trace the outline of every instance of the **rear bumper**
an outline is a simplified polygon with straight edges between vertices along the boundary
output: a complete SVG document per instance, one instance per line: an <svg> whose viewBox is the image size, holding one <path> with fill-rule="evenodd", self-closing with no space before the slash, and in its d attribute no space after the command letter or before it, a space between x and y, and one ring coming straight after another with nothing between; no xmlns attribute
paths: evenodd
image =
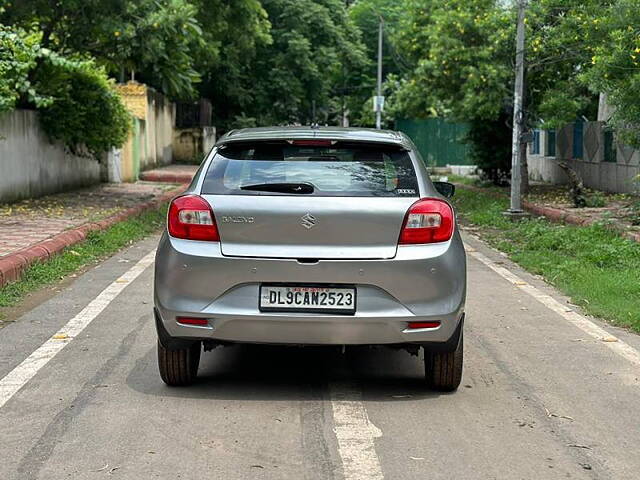
<svg viewBox="0 0 640 480"><path fill-rule="evenodd" d="M159 334L170 339L209 340L216 342L320 345L365 345L447 343L454 335L463 315L466 290L466 267L462 242L457 234L445 244L399 248L396 258L387 260L322 260L314 264L301 263L294 259L276 259L223 257L217 244L176 240L163 235L157 253L155 279L155 303ZM262 312L258 311L258 293L261 282L324 283L341 283L355 285L359 292L356 315ZM179 316L207 318L208 326L189 326L176 323ZM439 321L441 326L432 329L408 330L408 322Z"/></svg>
<svg viewBox="0 0 640 480"><path fill-rule="evenodd" d="M292 317L254 316L236 317L222 316L210 317L208 327L182 325L164 318L174 319L178 316L188 316L186 312L161 312L156 309L156 317L163 330L158 329L160 336L165 335L173 339L188 340L210 340L222 343L253 343L307 345L365 345L445 343L454 335L464 314L457 313L446 316L437 316L442 325L437 328L414 330L407 330L408 321L427 321L436 319L431 317L384 318L330 317Z"/></svg>

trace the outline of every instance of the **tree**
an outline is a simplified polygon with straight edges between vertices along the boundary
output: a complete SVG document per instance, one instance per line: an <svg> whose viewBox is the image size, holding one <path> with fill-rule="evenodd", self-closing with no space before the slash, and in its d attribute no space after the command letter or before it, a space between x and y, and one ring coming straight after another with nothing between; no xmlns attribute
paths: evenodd
<svg viewBox="0 0 640 480"><path fill-rule="evenodd" d="M8 25L21 26L28 30L36 26L43 32L42 46L66 54L73 52L91 56L113 76L124 80L134 76L175 99L191 98L197 95L196 85L222 60L221 51L241 50L267 35L268 23L258 0L138 0L134 2L123 0L21 0L14 3L6 2L5 12L0 12L0 21Z"/></svg>
<svg viewBox="0 0 640 480"><path fill-rule="evenodd" d="M533 8L536 25L545 25L545 29L537 28L533 31L532 48L538 62L544 65L543 71L536 70L536 75L547 75L546 90L541 93L539 113L549 125L560 125L574 120L580 116L595 118L598 93L605 93L615 110L609 124L615 128L622 139L635 146L640 146L640 99L637 94L640 86L640 38L637 27L640 23L640 5L637 0L608 0L566 1L561 7L551 0L543 0Z"/></svg>
<svg viewBox="0 0 640 480"><path fill-rule="evenodd" d="M343 2L339 0L263 0L263 5L270 21L272 42L256 45L256 54L249 64L243 67L244 78L240 79L241 86L237 88L248 94L245 98L224 98L225 92L220 92L226 105L226 117L218 118L223 127L299 123L308 124L312 121L337 123L341 108L339 85L343 84L345 76L357 71L367 62L358 30L349 19ZM216 104L222 100L214 98Z"/></svg>
<svg viewBox="0 0 640 480"><path fill-rule="evenodd" d="M39 95L30 79L30 73L35 68L40 50L39 37L36 33L28 35L24 32L15 32L5 26L0 25L0 114L12 110L26 101L39 106L50 103L50 100Z"/></svg>
<svg viewBox="0 0 640 480"><path fill-rule="evenodd" d="M548 0L542 0L538 3L532 3L528 11L529 39L527 53L531 86L529 90L529 108L537 122L543 121L546 127L559 127L582 117L595 119L597 108L597 92L592 92L588 86L580 80L581 73L591 66L592 48L597 44L603 42L598 18L610 2L606 0L566 0L562 5Z"/></svg>
<svg viewBox="0 0 640 480"><path fill-rule="evenodd" d="M404 59L394 44L394 38L402 16L404 12L404 4L395 0L358 0L349 9L349 17L361 32L362 39L368 61L358 77L350 77L345 87L345 93L348 97L347 107L352 113L352 121L356 126L375 126L375 116L372 103L372 97L376 94L379 21L382 17L384 29L383 50L383 87L384 93L388 92L400 75L408 70L409 66L404 64ZM392 127L394 122L393 107L387 99L385 109L383 113L383 123Z"/></svg>
<svg viewBox="0 0 640 480"><path fill-rule="evenodd" d="M0 26L0 114L17 107L38 109L44 129L52 138L62 140L72 151L82 145L93 155L122 145L127 137L131 123L131 119L103 68L96 65L94 61L75 57L65 57L39 45L43 34Z"/></svg>
<svg viewBox="0 0 640 480"><path fill-rule="evenodd" d="M423 116L433 108L439 113L454 119L466 121L472 118L491 120L497 117L512 94L510 88L512 80L513 26L511 11L496 7L494 0L455 0L445 3L434 0L410 0L408 12L398 36L398 40L407 58L413 62L414 69L399 94L399 99L408 98L405 107L410 114Z"/></svg>
<svg viewBox="0 0 640 480"><path fill-rule="evenodd" d="M411 72L398 81L393 97L395 111L405 116L419 118L438 116L470 123L473 129L467 140L471 145L474 159L492 181L503 182L510 168L510 132L505 128L512 97L514 45L513 40L515 31L512 10L498 6L494 0L454 0L445 3L434 0L407 0L407 15L402 18L396 37L396 41L404 56L412 65Z"/></svg>
<svg viewBox="0 0 640 480"><path fill-rule="evenodd" d="M212 101L214 122L219 131L246 125L234 119L246 117L246 110L253 108L254 74L252 65L256 57L258 47L264 48L272 44L271 27L267 13L259 0L238 0L232 3L221 0L199 0L199 18L204 30L211 37L206 43L219 46L211 51L206 63L200 67L203 72L203 81L199 88L200 94ZM245 124L252 125L256 119L248 119Z"/></svg>

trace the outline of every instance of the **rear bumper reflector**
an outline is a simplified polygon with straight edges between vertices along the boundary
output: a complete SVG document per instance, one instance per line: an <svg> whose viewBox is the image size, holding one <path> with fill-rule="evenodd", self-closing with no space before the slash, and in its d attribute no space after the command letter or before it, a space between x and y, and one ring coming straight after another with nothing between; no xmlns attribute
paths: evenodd
<svg viewBox="0 0 640 480"><path fill-rule="evenodd" d="M408 329L418 329L437 328L441 325L441 321L432 321L428 322L409 322L408 325Z"/></svg>
<svg viewBox="0 0 640 480"><path fill-rule="evenodd" d="M188 317L177 317L176 320L179 324L192 325L204 326L208 325L208 319L204 318Z"/></svg>

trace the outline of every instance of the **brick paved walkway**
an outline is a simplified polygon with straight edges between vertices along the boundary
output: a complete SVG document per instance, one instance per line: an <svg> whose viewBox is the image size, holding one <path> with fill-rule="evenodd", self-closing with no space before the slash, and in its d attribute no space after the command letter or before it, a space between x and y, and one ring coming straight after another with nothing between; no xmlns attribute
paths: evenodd
<svg viewBox="0 0 640 480"><path fill-rule="evenodd" d="M88 188L24 201L12 204L0 204L0 258L49 238L68 229L79 226L85 223L98 221L126 209L154 199L168 190L176 187L172 184L158 184L140 182L133 184L103 184Z"/></svg>
<svg viewBox="0 0 640 480"><path fill-rule="evenodd" d="M198 165L168 165L163 167L142 172L140 176L142 180L157 182L189 183L199 167Z"/></svg>

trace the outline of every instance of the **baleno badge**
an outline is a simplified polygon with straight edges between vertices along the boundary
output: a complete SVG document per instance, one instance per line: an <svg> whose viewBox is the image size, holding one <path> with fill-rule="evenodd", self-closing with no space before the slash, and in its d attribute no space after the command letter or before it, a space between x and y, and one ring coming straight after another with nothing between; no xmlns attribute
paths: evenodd
<svg viewBox="0 0 640 480"><path fill-rule="evenodd" d="M225 223L254 223L254 217L236 216L222 216L222 222Z"/></svg>
<svg viewBox="0 0 640 480"><path fill-rule="evenodd" d="M301 225L307 229L310 229L316 225L317 221L315 217L309 213L308 213L301 217Z"/></svg>

